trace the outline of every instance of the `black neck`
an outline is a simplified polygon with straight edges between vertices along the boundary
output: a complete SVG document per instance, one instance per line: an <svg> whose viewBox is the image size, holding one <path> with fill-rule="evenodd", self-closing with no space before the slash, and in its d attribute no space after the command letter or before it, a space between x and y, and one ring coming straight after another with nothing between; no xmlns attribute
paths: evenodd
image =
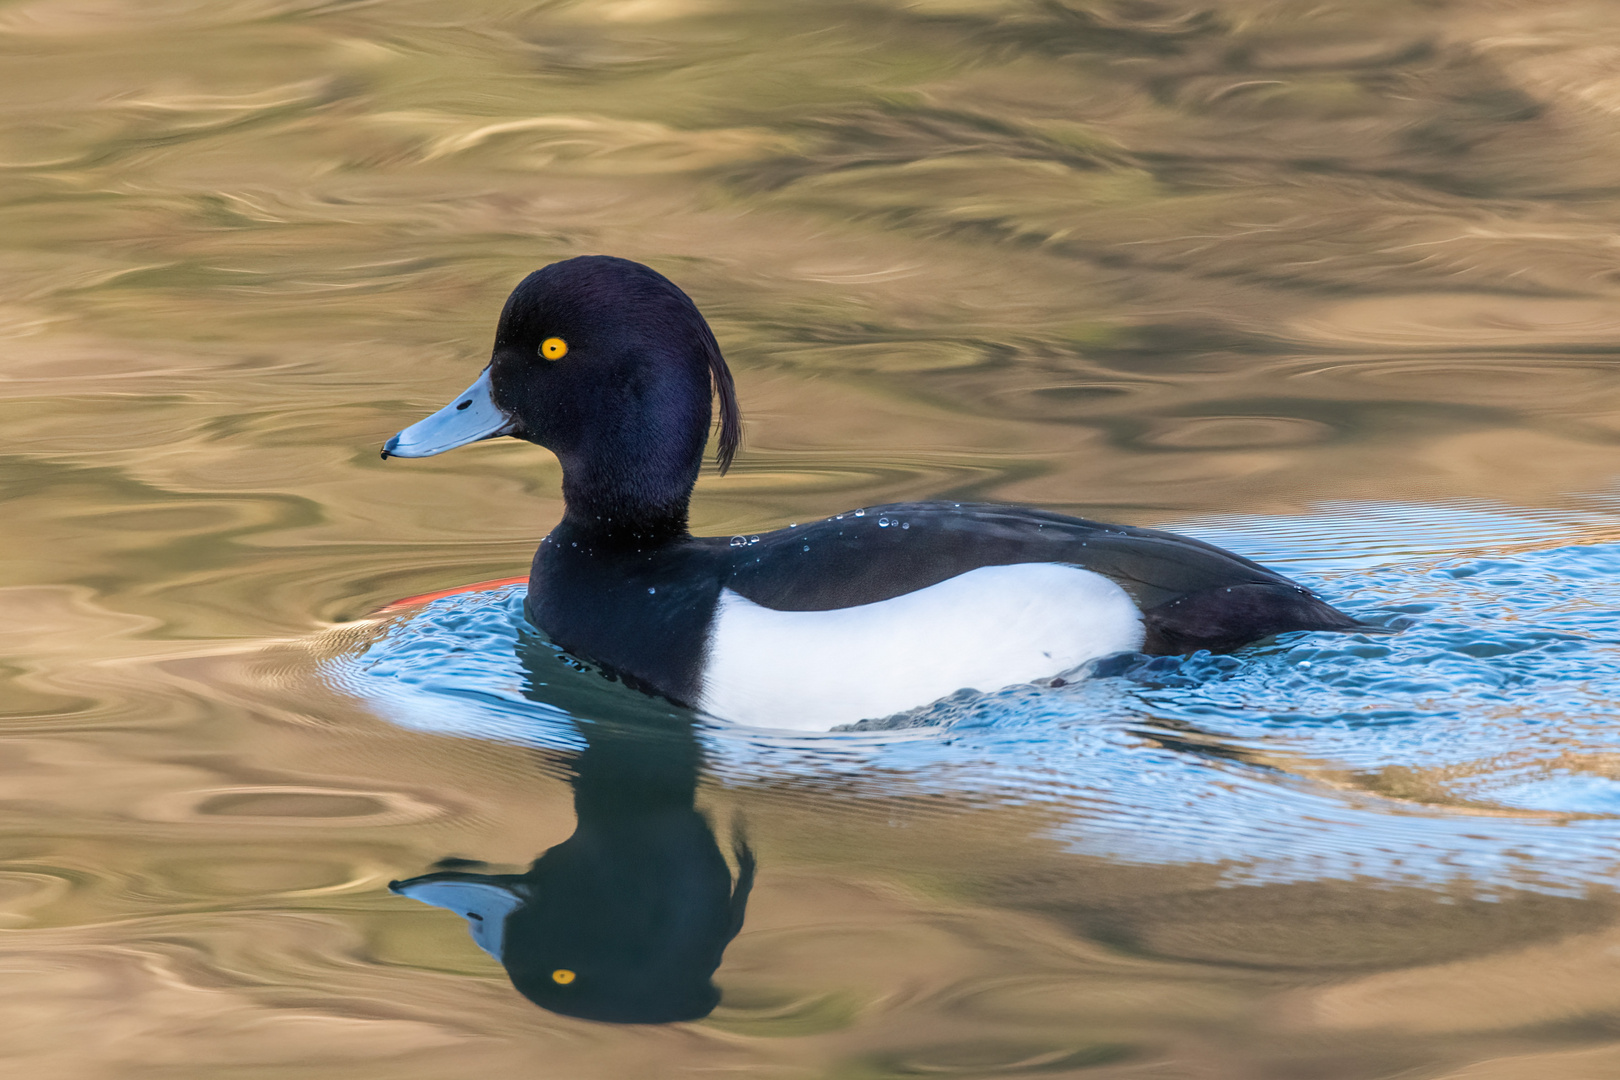
<svg viewBox="0 0 1620 1080"><path fill-rule="evenodd" d="M566 508L561 528L598 546L641 548L658 546L688 538L688 509L693 480L685 477L658 477L651 469L638 476L619 476L575 462L564 461L563 488Z"/></svg>

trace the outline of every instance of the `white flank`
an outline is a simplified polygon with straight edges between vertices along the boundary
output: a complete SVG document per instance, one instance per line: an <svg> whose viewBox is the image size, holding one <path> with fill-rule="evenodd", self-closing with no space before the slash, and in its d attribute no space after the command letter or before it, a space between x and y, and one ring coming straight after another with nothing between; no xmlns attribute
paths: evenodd
<svg viewBox="0 0 1620 1080"><path fill-rule="evenodd" d="M1125 591L1104 576L1076 567L1051 562L982 567L915 592L872 604L825 611L791 612L764 608L729 590L723 592L712 628L699 705L711 715L734 722L777 729L820 730L869 718L880 718L933 702L964 688L988 691L1066 672L1092 659L1141 647L1145 635L1140 613Z"/></svg>

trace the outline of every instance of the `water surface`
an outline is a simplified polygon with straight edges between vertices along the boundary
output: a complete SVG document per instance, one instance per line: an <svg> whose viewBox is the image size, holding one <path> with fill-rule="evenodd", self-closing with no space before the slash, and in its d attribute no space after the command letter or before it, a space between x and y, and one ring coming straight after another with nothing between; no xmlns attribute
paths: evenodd
<svg viewBox="0 0 1620 1080"><path fill-rule="evenodd" d="M34 1075L76 1077L810 1076L1587 1077L1620 1072L1619 766L1611 745L1620 663L1619 104L1613 9L1598 3L959 2L769 5L720 0L465 4L10 0L0 13L0 353L1 621L0 1053ZM518 574L560 510L557 463L538 448L502 441L419 462L380 462L379 443L465 385L483 361L505 292L536 265L588 251L640 258L674 278L708 315L736 374L748 427L736 468L699 481L694 528L745 534L858 506L916 498L1002 499L1188 532L1274 564L1398 636L1282 639L1224 658L1113 664L1086 680L971 695L849 733L743 731L665 710L531 639L506 588L373 616L395 599ZM656 1026L599 1024L536 1008L452 914L389 893L387 882L433 871L515 876L584 827L570 779L609 747L629 778L672 728L692 736L698 851L759 858L745 921L713 975L720 1003L706 1019Z"/></svg>

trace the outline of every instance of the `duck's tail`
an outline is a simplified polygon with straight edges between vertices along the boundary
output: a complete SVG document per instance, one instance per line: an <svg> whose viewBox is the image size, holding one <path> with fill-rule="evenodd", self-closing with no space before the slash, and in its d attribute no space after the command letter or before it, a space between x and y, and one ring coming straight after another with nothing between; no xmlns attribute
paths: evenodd
<svg viewBox="0 0 1620 1080"><path fill-rule="evenodd" d="M1185 595L1144 612L1147 635L1142 651L1158 655L1188 654L1200 650L1227 652L1268 636L1293 631L1392 633L1389 628L1368 624L1334 608L1299 585L1284 581L1244 583Z"/></svg>

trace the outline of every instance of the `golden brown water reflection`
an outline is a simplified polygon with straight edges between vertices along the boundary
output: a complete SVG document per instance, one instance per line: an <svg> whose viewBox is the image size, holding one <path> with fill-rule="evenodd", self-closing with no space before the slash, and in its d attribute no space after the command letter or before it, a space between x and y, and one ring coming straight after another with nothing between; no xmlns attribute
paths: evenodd
<svg viewBox="0 0 1620 1080"><path fill-rule="evenodd" d="M560 256L602 251L647 261L682 284L709 316L735 370L749 427L736 470L700 483L695 528L744 532L880 501L947 496L1023 501L1136 523L1312 511L1321 502L1488 500L1547 512L1586 508L1586 537L1600 541L1620 443L1620 9L1604 3L1222 0L749 4L728 0L412 3L13 0L0 6L0 483L5 495L0 766L0 1058L37 1077L793 1076L1604 1077L1620 1074L1620 911L1606 883L1552 893L1349 877L1235 885L1222 865L1081 855L1054 838L1051 806L885 793L881 777L704 786L716 822L744 812L763 866L747 924L717 976L725 1000L706 1022L617 1028L544 1014L517 996L456 919L387 894L385 884L453 855L516 869L574 827L563 754L404 731L318 683L297 640L408 594L518 573L560 508L554 460L514 442L404 466L377 460L380 441L466 383L483 358L500 301L524 272Z"/></svg>

